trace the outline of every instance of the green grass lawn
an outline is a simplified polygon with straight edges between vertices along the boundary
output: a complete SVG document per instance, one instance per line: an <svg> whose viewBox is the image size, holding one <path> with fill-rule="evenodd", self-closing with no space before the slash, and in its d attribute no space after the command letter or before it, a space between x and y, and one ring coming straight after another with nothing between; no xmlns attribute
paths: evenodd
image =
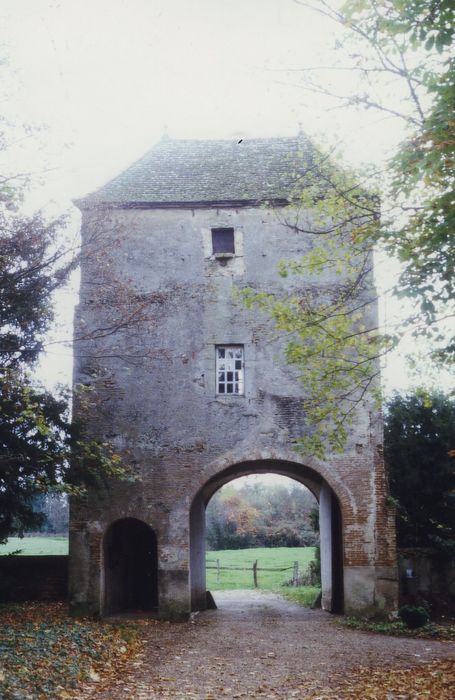
<svg viewBox="0 0 455 700"><path fill-rule="evenodd" d="M38 537L26 537L22 538L14 537L9 538L6 544L0 546L0 556L8 554L20 550L20 555L64 555L68 554L68 537L56 537L52 536L46 537L36 536Z"/></svg>
<svg viewBox="0 0 455 700"><path fill-rule="evenodd" d="M259 563L257 573L258 589L274 591L303 606L308 607L312 605L319 593L319 589L315 587L290 587L281 585L291 578L293 573L293 565L295 561L299 561L299 569L301 573L307 570L309 564L315 557L315 547L299 547L293 548L282 547L278 548L255 548L239 550L230 550L208 551L206 557L207 566L216 567L216 560L219 560L220 568L219 581L216 568L207 568L207 589L213 591L235 589L254 589L254 584L252 567L255 560ZM224 570L220 567L236 567L249 569L245 571L239 570ZM261 568L268 569L288 569L285 571L261 571Z"/></svg>
<svg viewBox="0 0 455 700"><path fill-rule="evenodd" d="M281 588L278 592L289 600L298 604L304 607L311 607L314 603L320 592L320 588L307 586L302 586L300 587L291 587Z"/></svg>
<svg viewBox="0 0 455 700"><path fill-rule="evenodd" d="M292 577L294 561L298 561L301 572L305 571L314 557L315 547L279 547L277 548L260 548L237 550L229 550L209 551L206 555L207 566L216 567L216 559L220 561L220 566L249 568L247 571L227 570L221 570L218 582L216 569L207 569L207 589L212 590L245 589L254 589L252 566L254 561L258 560L258 588L266 590L276 590L281 587L283 582ZM285 568L290 567L287 571L261 571L261 568Z"/></svg>

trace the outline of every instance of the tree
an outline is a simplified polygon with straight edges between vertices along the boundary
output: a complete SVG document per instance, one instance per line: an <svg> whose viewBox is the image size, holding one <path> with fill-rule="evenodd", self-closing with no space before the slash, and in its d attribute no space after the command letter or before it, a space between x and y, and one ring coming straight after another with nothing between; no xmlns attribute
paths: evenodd
<svg viewBox="0 0 455 700"><path fill-rule="evenodd" d="M31 372L42 350L45 334L52 320L52 295L57 288L64 284L77 262L77 256L58 240L65 222L61 219L48 222L42 214L26 217L20 211L21 187L10 178L2 178L0 182L0 440L0 543L9 535L38 527L43 521L42 515L34 511L33 502L37 495L53 490L79 492L87 485L98 486L108 478L123 475L119 457L110 450L108 445L84 438L81 425L70 422L70 408L67 394L52 395L33 380Z"/></svg>
<svg viewBox="0 0 455 700"><path fill-rule="evenodd" d="M397 534L399 546L431 546L455 554L455 470L454 457L449 455L455 444L455 401L442 393L428 394L422 391L402 396L397 394L388 402L385 417L385 455L389 469L391 494L397 500Z"/></svg>
<svg viewBox="0 0 455 700"><path fill-rule="evenodd" d="M416 304L417 312L406 321L416 335L425 335L438 345L432 356L451 365L455 360L455 337L452 326L447 326L441 334L441 323L454 315L455 288L454 284L455 250L453 243L455 192L455 61L450 52L454 42L455 20L455 6L446 0L391 0L369 3L350 0L345 6L345 21L356 35L366 39L376 55L376 67L380 66L387 75L396 77L405 88L409 109L398 114L408 125L408 135L390 164L390 183L384 195L390 209L379 232L379 240L384 242L386 249L400 260L403 271L400 277L398 295L410 297Z"/></svg>
<svg viewBox="0 0 455 700"><path fill-rule="evenodd" d="M407 321L407 325L415 335L424 335L439 343L431 355L440 361L453 363L455 356L453 329L448 325L441 333L441 324L454 314L454 282L455 250L452 239L454 221L455 185L455 76L452 49L454 44L455 8L450 0L348 0L338 12L323 0L310 3L297 1L343 26L345 30L344 49L346 64L338 64L335 68L356 73L361 80L357 94L335 94L313 79L306 81L306 87L332 96L345 106L377 110L405 123L407 135L385 173L381 196L383 201L382 222L374 242L383 243L387 251L401 261L403 271L396 289L397 295L410 297L417 308ZM389 88L384 97L377 96L386 83Z"/></svg>
<svg viewBox="0 0 455 700"><path fill-rule="evenodd" d="M428 0L348 0L339 11L324 0L297 3L324 15L344 28L344 42L337 44L337 64L321 69L302 69L304 88L324 95L345 107L375 109L405 123L407 136L384 174L369 170L360 174L336 166L330 156L319 152L301 180L301 192L285 224L313 239L311 249L298 264L283 263L279 273L305 275L306 281L329 266L338 278L332 293L321 298L307 290L288 298L243 291L247 306L259 306L273 318L277 329L291 336L285 358L299 369L305 382L304 409L311 432L299 441L307 451L323 456L327 447L341 451L358 405L370 391L377 401L381 400L378 381L380 357L395 347L406 332L430 341L429 357L440 363L451 366L455 359L455 337L453 333L455 248L452 241L454 224L455 100L454 62L448 52L453 43L455 12L452 2ZM378 245L401 262L402 272L394 294L412 300L413 310L397 327L386 330L379 328L372 308L376 303L371 274L371 250ZM362 82L356 94L341 94L328 84L327 73L338 76L340 70L356 73ZM385 83L393 83L398 99L377 97ZM301 225L312 216L310 225Z"/></svg>
<svg viewBox="0 0 455 700"><path fill-rule="evenodd" d="M253 545L254 538L256 534L256 526L259 514L257 510L253 507L232 487L227 486L212 498L207 517L207 541L210 549L236 549L247 548Z"/></svg>
<svg viewBox="0 0 455 700"><path fill-rule="evenodd" d="M367 190L352 171L338 167L330 156L314 149L311 163L299 177L299 188L294 197L295 203L284 217L282 223L302 235L308 242L308 251L299 261L282 261L278 271L283 278L292 275L305 279L296 293L290 295L259 293L250 288L242 289L243 299L248 308L260 307L273 321L276 329L290 337L285 350L285 360L297 367L305 387L303 402L306 420L312 431L296 442L307 451L322 457L328 444L333 450L343 450L348 428L355 418L357 407L370 392L379 397L379 359L395 342L393 338L379 333L376 311L377 297L373 282L372 248L379 226L379 206L376 194ZM321 289L317 281L329 274L331 282Z"/></svg>
<svg viewBox="0 0 455 700"><path fill-rule="evenodd" d="M69 518L69 509L68 498L66 494L56 493L46 493L35 498L33 504L34 510L44 515L45 519L44 523L40 528L40 532L51 534L63 535L68 532Z"/></svg>
<svg viewBox="0 0 455 700"><path fill-rule="evenodd" d="M273 547L288 546L314 546L318 540L311 522L311 513L314 508L315 500L311 493L302 486L287 487L279 484L244 483L240 488L236 489L230 485L221 488L212 498L207 508L207 542L210 549L231 549L269 546Z"/></svg>

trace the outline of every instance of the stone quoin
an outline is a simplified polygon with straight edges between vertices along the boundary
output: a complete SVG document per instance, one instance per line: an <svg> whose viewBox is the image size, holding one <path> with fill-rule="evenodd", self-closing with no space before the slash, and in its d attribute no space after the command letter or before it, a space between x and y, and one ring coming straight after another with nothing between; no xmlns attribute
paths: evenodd
<svg viewBox="0 0 455 700"><path fill-rule="evenodd" d="M105 615L124 610L156 610L162 619L178 620L206 607L205 562L205 507L215 491L230 480L246 474L271 473L286 475L309 487L320 503L322 605L327 610L358 614L385 614L397 605L397 576L393 509L389 505L382 451L382 421L372 396L367 393L359 406L343 453L328 453L324 460L295 451L294 442L308 430L302 405L306 385L282 354L287 338L279 338L266 314L246 309L235 291L247 287L270 292L295 291L304 284L324 296L340 282L328 271L302 280L301 276L279 277L276 266L281 259L299 259L311 246L312 238L282 224L298 190L299 176L311 159L312 145L302 133L296 138L245 139L240 142L161 139L144 157L97 192L76 203L82 212L82 253L80 299L75 318L75 385L87 387L75 400L75 415L85 419L87 434L109 442L133 471L130 479L112 482L109 488L72 498L70 522L70 603L75 614ZM365 305L365 322L375 320L375 305Z"/></svg>

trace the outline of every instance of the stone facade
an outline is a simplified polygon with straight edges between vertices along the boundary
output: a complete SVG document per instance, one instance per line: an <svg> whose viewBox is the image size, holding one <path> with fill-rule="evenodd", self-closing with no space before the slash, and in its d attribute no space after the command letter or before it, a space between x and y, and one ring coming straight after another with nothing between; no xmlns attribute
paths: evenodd
<svg viewBox="0 0 455 700"><path fill-rule="evenodd" d="M301 278L280 278L276 271L278 260L297 258L310 248L311 240L281 224L287 206L281 191L265 208L259 192L241 199L238 192L217 197L211 192L195 201L193 193L167 191L163 202L156 193L140 195L127 187L123 185L78 203L83 212L83 256L80 301L76 314L75 383L90 387L83 409L76 402L76 412L84 412L90 434L108 440L123 456L135 477L72 501L70 524L70 600L75 612L100 614L135 605L133 590L128 600L117 591L131 585L131 571L148 583L162 619L184 619L192 610L205 608L204 536L206 503L222 484L244 474L272 472L287 475L308 486L320 501L323 608L351 613L380 613L396 607L397 579L393 511L387 503L387 488L382 453L382 423L371 396L366 396L358 412L344 452L320 460L294 451L293 442L307 430L302 407L304 384L283 358L284 339L277 337L267 316L246 309L235 293L244 286L267 291L294 291ZM243 349L244 391L238 395L218 394L215 359L219 345ZM145 537L141 556L151 559L143 571L121 562L132 556L127 538L140 539L137 520L153 530L153 542ZM234 253L213 255L212 229L233 231ZM328 273L303 282L320 294L332 293L335 282ZM129 321L112 332L114 308L104 290L109 288ZM112 527L121 520L122 543L117 545ZM147 174L139 167L141 187ZM140 592L136 607L144 607ZM259 146L267 153L268 141Z"/></svg>

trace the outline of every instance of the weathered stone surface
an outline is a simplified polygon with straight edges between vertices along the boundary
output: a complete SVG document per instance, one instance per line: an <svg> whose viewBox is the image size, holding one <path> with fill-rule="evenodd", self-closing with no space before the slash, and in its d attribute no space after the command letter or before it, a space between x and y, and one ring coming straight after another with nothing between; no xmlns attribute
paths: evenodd
<svg viewBox="0 0 455 700"><path fill-rule="evenodd" d="M387 504L387 487L382 456L382 422L370 395L359 408L343 454L331 454L323 461L294 452L293 441L308 430L301 402L306 386L281 355L286 339L277 337L264 314L248 312L234 294L241 287L292 292L302 283L322 295L335 294L337 281L327 272L317 277L282 279L275 273L278 260L298 257L311 246L311 240L281 224L286 208L238 207L150 208L121 208L84 211L83 228L86 255L83 261L80 302L76 315L76 337L86 337L76 344L75 381L91 387L88 425L89 433L110 441L121 452L135 474L135 481L113 484L108 493L91 494L84 500L72 499L70 588L73 605L86 605L92 611L103 612L105 577L110 575L103 557L103 538L109 525L118 519L134 517L147 523L157 535L158 549L159 614L163 617L179 618L205 606L204 549L204 512L207 501L222 484L244 473L271 472L285 474L307 485L318 498L322 488L332 506L325 507L323 560L324 580L323 606L339 607L344 593L345 609L351 611L390 609L396 605L396 584L388 580L386 593L380 579L385 566L394 573L396 564L393 511ZM241 396L216 395L215 345L243 345L245 362L245 393ZM142 304L139 322L127 324L114 333L97 332L116 311L110 307L106 287L123 299ZM220 260L210 253L210 229L231 226L235 233L235 256ZM99 246L96 254L90 244L95 236Z"/></svg>

